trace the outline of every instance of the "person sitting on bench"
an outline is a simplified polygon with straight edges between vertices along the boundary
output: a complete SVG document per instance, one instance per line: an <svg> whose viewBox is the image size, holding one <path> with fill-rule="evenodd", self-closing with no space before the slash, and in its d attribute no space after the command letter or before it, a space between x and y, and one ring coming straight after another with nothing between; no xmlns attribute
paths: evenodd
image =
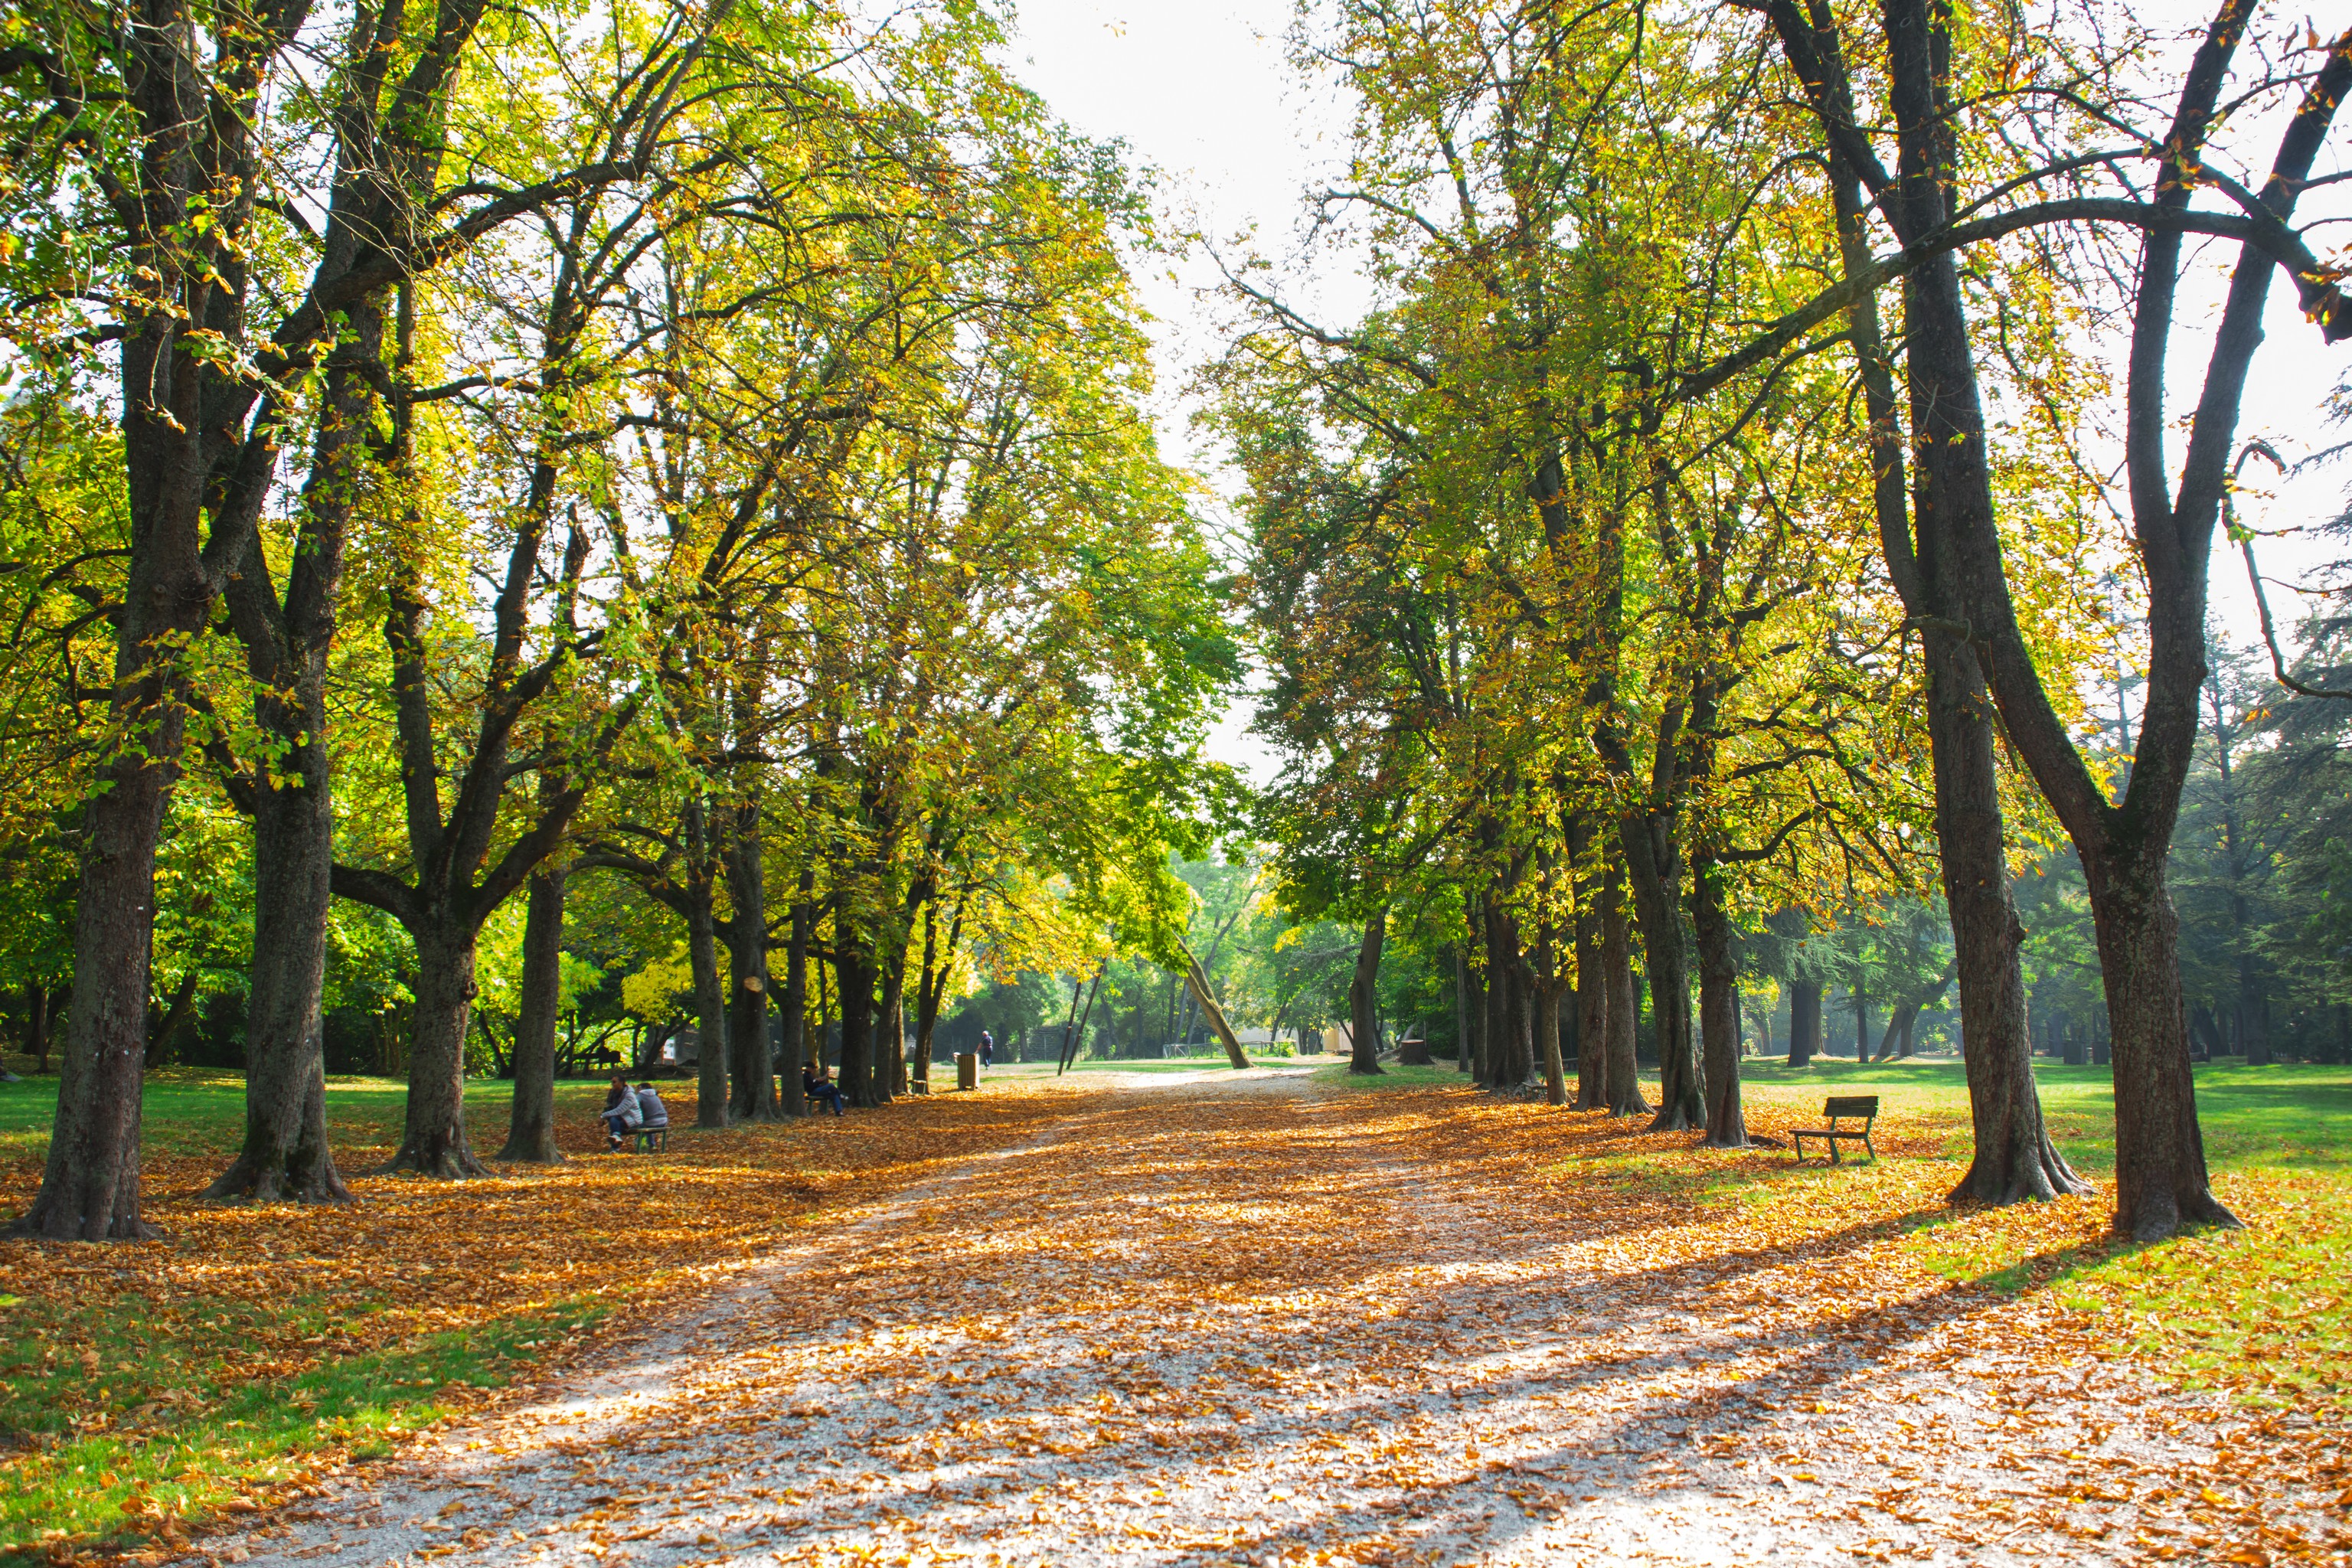
<svg viewBox="0 0 2352 1568"><path fill-rule="evenodd" d="M635 1098L639 1110L640 1121L637 1131L641 1134L650 1132L666 1132L669 1123L669 1115L666 1104L660 1098L650 1081L643 1081L636 1086Z"/></svg>
<svg viewBox="0 0 2352 1568"><path fill-rule="evenodd" d="M608 1150L617 1152L623 1145L625 1137L635 1130L643 1119L637 1097L624 1076L615 1075L608 1092L606 1107L600 1116L608 1131Z"/></svg>
<svg viewBox="0 0 2352 1568"><path fill-rule="evenodd" d="M804 1066L803 1089L806 1099L816 1103L830 1103L837 1119L844 1114L844 1100L838 1086L833 1082L821 1063L810 1062Z"/></svg>

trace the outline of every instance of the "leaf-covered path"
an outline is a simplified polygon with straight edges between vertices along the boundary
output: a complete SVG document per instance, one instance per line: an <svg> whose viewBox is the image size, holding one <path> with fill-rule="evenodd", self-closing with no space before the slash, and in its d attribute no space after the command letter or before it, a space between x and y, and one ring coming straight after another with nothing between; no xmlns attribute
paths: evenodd
<svg viewBox="0 0 2352 1568"><path fill-rule="evenodd" d="M1790 1236L1743 1204L1693 1204L1559 1165L1559 1145L1494 1137L1532 1119L1462 1091L1346 1094L1263 1073L1172 1079L1135 1075L1074 1092L1043 1135L810 1232L716 1297L396 1463L355 1475L297 1514L202 1550L225 1561L443 1559L467 1563L1798 1563L2340 1559L2341 1436L2293 1418L2257 1428L2214 1398L2169 1395L2016 1298L1927 1277L1894 1256L1901 1227L1880 1215ZM2307 1486L2290 1497L2274 1482L2288 1454Z"/></svg>

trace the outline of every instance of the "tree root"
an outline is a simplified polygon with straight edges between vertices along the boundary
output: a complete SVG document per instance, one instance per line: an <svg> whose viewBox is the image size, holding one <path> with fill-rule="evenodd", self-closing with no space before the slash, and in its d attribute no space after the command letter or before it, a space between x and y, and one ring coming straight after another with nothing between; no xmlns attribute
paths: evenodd
<svg viewBox="0 0 2352 1568"><path fill-rule="evenodd" d="M331 1161L307 1172L296 1173L280 1161L267 1161L242 1154L200 1194L206 1200L329 1204L346 1204L357 1202Z"/></svg>

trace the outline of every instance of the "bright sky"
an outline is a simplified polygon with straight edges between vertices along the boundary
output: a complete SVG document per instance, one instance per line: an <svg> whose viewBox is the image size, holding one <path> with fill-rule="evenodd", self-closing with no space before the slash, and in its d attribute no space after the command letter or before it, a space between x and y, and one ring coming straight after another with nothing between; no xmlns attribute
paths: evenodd
<svg viewBox="0 0 2352 1568"><path fill-rule="evenodd" d="M1135 160L1161 173L1161 205L1171 231L1195 228L1219 241L1254 228L1263 251L1290 257L1306 187L1342 150L1347 106L1295 76L1284 58L1283 33L1294 16L1291 0L1020 0L1014 68L1062 118L1089 136L1126 141ZM2274 283L2266 342L2252 377L2242 436L2270 438L2288 458L2352 437L2352 428L2326 428L2319 413L2324 397L2352 363L2343 345L2324 346L2295 309L2290 290ZM1186 428L1185 380L1217 348L1216 268L1198 249L1143 280L1146 302L1157 317L1163 438L1170 452L1222 487L1215 451L1200 447ZM2289 528L2335 515L2352 489L2352 463L2311 473L2244 507L2243 519L2258 529ZM2213 563L2215 620L2229 639L2250 644L2258 637L2252 603L2236 552L2217 552ZM1358 280L1328 268L1309 282L1304 300L1332 320L1349 316L1364 299ZM1265 776L1265 751L1243 734L1247 704L1232 712L1211 745L1212 754ZM2264 577L2291 579L2320 556L2310 545L2290 539L2264 546ZM2219 305L2219 255L2192 272L2184 294ZM2143 0L2141 16L2177 10L2189 23L2203 7L2188 0ZM2201 372L2203 348L2185 334L2175 342L2175 363ZM2298 614L2294 595L2273 584L2273 613L2290 625Z"/></svg>

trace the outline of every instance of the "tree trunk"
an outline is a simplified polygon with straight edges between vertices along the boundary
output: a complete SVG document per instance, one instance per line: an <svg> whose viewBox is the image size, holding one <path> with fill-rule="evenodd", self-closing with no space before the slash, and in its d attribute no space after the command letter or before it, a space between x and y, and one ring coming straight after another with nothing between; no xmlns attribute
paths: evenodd
<svg viewBox="0 0 2352 1568"><path fill-rule="evenodd" d="M1576 921L1578 1082L1575 1108L1580 1110L1604 1110L1609 1107L1610 1011L1608 974L1602 934L1603 920L1597 910L1588 903L1580 908Z"/></svg>
<svg viewBox="0 0 2352 1568"><path fill-rule="evenodd" d="M1936 787L1939 858L1953 933L1975 1141L1972 1166L1950 1195L1956 1200L2004 1204L2089 1191L2047 1137L2032 1069L2020 952L2024 932L2011 900L2004 849L1991 707L1974 651L1944 630L1930 627L1925 635L1930 685L1928 713Z"/></svg>
<svg viewBox="0 0 2352 1568"><path fill-rule="evenodd" d="M1607 875L1602 909L1602 960L1607 986L1607 1059L1608 1108L1613 1116L1646 1114L1651 1109L1641 1090L1637 1048L1635 989L1632 963L1632 943L1624 915L1617 869L1612 866Z"/></svg>
<svg viewBox="0 0 2352 1568"><path fill-rule="evenodd" d="M2254 978L2251 959L2242 959L2239 963L2240 992L2236 1004L2240 1022L2239 1034L2246 1066L2271 1066L2273 1058L2267 1026L2266 1009Z"/></svg>
<svg viewBox="0 0 2352 1568"><path fill-rule="evenodd" d="M1516 921L1506 913L1490 906L1488 917L1490 934L1488 974L1489 1073L1486 1085L1492 1089L1518 1089L1530 1082L1534 1075L1533 1025L1530 1002L1523 978L1523 966Z"/></svg>
<svg viewBox="0 0 2352 1568"><path fill-rule="evenodd" d="M917 1072L928 1090L929 1074L934 1046L934 1038L948 975L960 938L962 907L960 902L950 924L944 952L935 955L936 904L926 905L922 973L919 985L916 1052ZM1140 1036L1141 1003L1138 1005L1138 1032ZM1173 1014L1172 989L1169 1013Z"/></svg>
<svg viewBox="0 0 2352 1568"><path fill-rule="evenodd" d="M719 970L715 903L716 854L703 802L690 800L681 812L681 836L686 845L683 887L688 934L689 968L693 983L699 1042L698 1048L697 1126L720 1130L729 1124L729 1078L730 1047L726 987Z"/></svg>
<svg viewBox="0 0 2352 1568"><path fill-rule="evenodd" d="M1489 973L1483 963L1469 963L1466 942L1463 952L1464 999L1466 1032L1463 1045L1462 1069L1481 1086L1487 1081L1489 1026ZM1470 940L1484 952L1486 945L1482 900L1465 899L1471 923Z"/></svg>
<svg viewBox="0 0 2352 1568"><path fill-rule="evenodd" d="M809 1108L802 1083L807 1062L808 1007L807 967L813 915L810 896L813 889L813 873L803 871L796 899L791 908L784 993L781 1005L784 1026L782 1058L777 1067L781 1084L780 1110L787 1119L807 1116Z"/></svg>
<svg viewBox="0 0 2352 1568"><path fill-rule="evenodd" d="M151 614L127 618L117 662L117 720L152 725L152 739L108 763L83 811L84 840L79 876L74 979L52 1134L41 1186L29 1210L11 1226L16 1232L63 1240L142 1239L152 1234L140 1210L140 1135L153 929L153 873L161 821L184 723L182 710L164 697L163 676L143 642L148 635L170 629Z"/></svg>
<svg viewBox="0 0 2352 1568"><path fill-rule="evenodd" d="M758 799L754 797L735 803L721 812L725 828L721 851L730 897L730 914L726 931L730 958L729 1058L736 1075L728 1108L731 1119L769 1121L778 1117L769 1019L770 991L762 839Z"/></svg>
<svg viewBox="0 0 2352 1568"><path fill-rule="evenodd" d="M37 1058L37 1071L45 1075L48 1072L51 1046L50 1013L51 993L44 984L33 983L26 985L26 1055Z"/></svg>
<svg viewBox="0 0 2352 1568"><path fill-rule="evenodd" d="M874 995L877 976L862 935L848 928L845 915L835 911L835 969L841 1024L839 1089L848 1104L864 1108L877 1105L875 1084Z"/></svg>
<svg viewBox="0 0 2352 1568"><path fill-rule="evenodd" d="M1507 1065L1512 1087L1530 1086L1536 1081L1538 1070L1538 1058L1536 1036L1538 1000L1526 977L1526 968L1523 957L1507 978L1512 1026L1508 1039L1509 1058ZM1512 930L1516 938L1517 925L1513 921Z"/></svg>
<svg viewBox="0 0 2352 1568"><path fill-rule="evenodd" d="M902 958L885 977L883 995L877 1016L877 1051L876 1059L877 1100L884 1102L907 1093L906 1072L907 1047L903 1016L903 993L904 963Z"/></svg>
<svg viewBox="0 0 2352 1568"><path fill-rule="evenodd" d="M1868 1037L1869 1000L1865 983L1858 976L1851 990L1851 996L1855 1022L1856 1059L1858 1063L1867 1063L1871 1058Z"/></svg>
<svg viewBox="0 0 2352 1568"><path fill-rule="evenodd" d="M1490 898L1483 903L1486 960L1485 966L1485 1018L1479 1084L1490 1089L1507 1086L1511 1027L1509 974L1516 966L1516 954L1506 936L1507 920Z"/></svg>
<svg viewBox="0 0 2352 1568"><path fill-rule="evenodd" d="M533 874L530 881L522 952L520 1008L514 1043L513 1089L509 1141L495 1158L503 1162L559 1163L564 1161L556 1142L554 1092L556 1041L561 997L561 961L568 875L563 866L551 862Z"/></svg>
<svg viewBox="0 0 2352 1568"><path fill-rule="evenodd" d="M2237 1225L2234 1215L2212 1195L2195 1106L2179 981L2177 920L2163 875L2165 846L2145 853L2084 859L2109 1015L2116 1112L2116 1209L2118 1226L2143 1241L2171 1235L2185 1224Z"/></svg>
<svg viewBox="0 0 2352 1568"><path fill-rule="evenodd" d="M1463 946L1458 942L1452 945L1455 984L1454 1004L1456 1025L1456 1046L1457 1071L1471 1071L1473 1052L1470 1018L1469 969Z"/></svg>
<svg viewBox="0 0 2352 1568"><path fill-rule="evenodd" d="M1896 1056L1898 1040L1902 1047L1900 1055L1909 1056L1908 1043L1912 1026L1922 1008L1922 1004L1906 1001L1897 1006L1888 1018L1874 1059L1884 1062Z"/></svg>
<svg viewBox="0 0 2352 1568"><path fill-rule="evenodd" d="M464 1116L465 1047L476 989L477 931L466 920L443 914L411 927L417 952L404 1136L399 1150L382 1170L449 1178L479 1176L490 1173L470 1150Z"/></svg>
<svg viewBox="0 0 2352 1568"><path fill-rule="evenodd" d="M1643 939L1661 1074L1661 1102L1647 1131L1705 1130L1706 1110L1705 1087L1692 1026L1687 965L1675 880L1669 874L1671 848L1655 843L1656 829L1650 818L1627 818L1622 833L1638 928Z"/></svg>
<svg viewBox="0 0 2352 1568"><path fill-rule="evenodd" d="M1349 990L1351 1033L1350 1073L1376 1075L1383 1072L1379 1063L1378 1004L1377 982L1387 924L1387 907L1382 905L1367 919Z"/></svg>
<svg viewBox="0 0 2352 1568"><path fill-rule="evenodd" d="M1703 1087L1706 1097L1706 1146L1720 1148L1748 1147L1742 1106L1739 1065L1741 1032L1738 1012L1738 976L1731 922L1723 901L1719 867L1702 858L1693 867L1692 906L1700 973L1700 1027L1703 1053Z"/></svg>
<svg viewBox="0 0 2352 1568"><path fill-rule="evenodd" d="M255 931L247 1014L246 1136L237 1158L206 1190L207 1198L348 1202L352 1196L331 1158L325 1124L321 1006L332 868L333 820L323 780L327 762L322 745L301 763L321 781L314 790L294 777L255 792Z"/></svg>
<svg viewBox="0 0 2352 1568"><path fill-rule="evenodd" d="M2210 1008L2200 1003L2191 1010L2189 1026L2192 1047L2192 1060L2207 1060L2226 1054L2221 1030Z"/></svg>
<svg viewBox="0 0 2352 1568"><path fill-rule="evenodd" d="M1549 1105L1564 1108L1569 1102L1561 1043L1562 997L1567 988L1564 983L1535 986L1535 1028Z"/></svg>
<svg viewBox="0 0 2352 1568"><path fill-rule="evenodd" d="M1822 1030L1822 999L1823 987L1817 982L1792 980L1790 986L1791 1016L1789 1038L1788 1066L1793 1069L1808 1067L1819 1045Z"/></svg>

